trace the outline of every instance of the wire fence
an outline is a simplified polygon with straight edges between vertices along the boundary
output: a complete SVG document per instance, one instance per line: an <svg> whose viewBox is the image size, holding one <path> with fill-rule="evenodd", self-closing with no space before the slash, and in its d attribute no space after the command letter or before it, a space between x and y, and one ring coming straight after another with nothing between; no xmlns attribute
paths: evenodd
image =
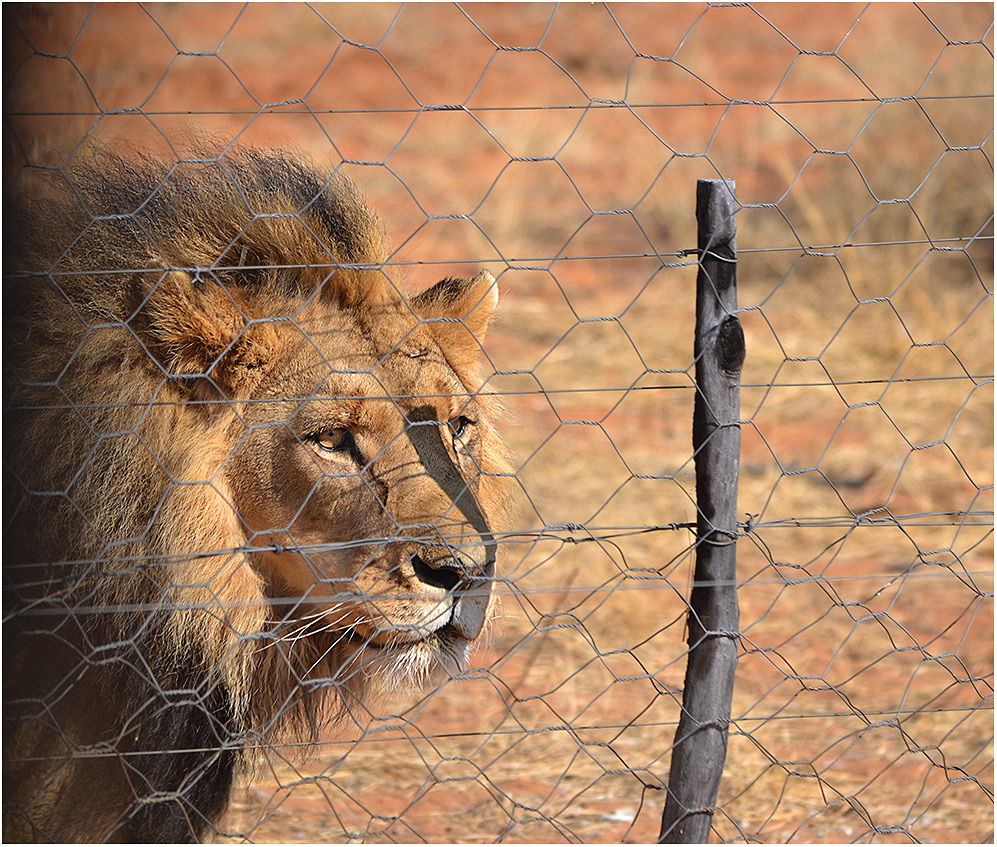
<svg viewBox="0 0 997 847"><path fill-rule="evenodd" d="M68 412L59 442L5 437L4 641L46 628L75 651L66 676L37 671L30 693L5 687L5 838L80 761L103 762L100 779L119 779L127 754L60 729L59 708L92 695L105 666L150 673L147 694L189 706L183 721L202 724L208 771L237 746L259 749L252 768L237 775L230 803L201 797L209 841L532 842L656 842L661 830L685 689L698 510L692 426L696 384L697 179L736 179L738 310L747 352L740 378L740 459L737 507L737 670L710 840L777 842L965 842L993 840L993 6L955 4L491 4L4 5L4 198L56 185L83 199L76 241L54 247L42 278L61 292L93 244L136 229L157 240L154 193L95 220L85 206L100 188L81 165L99 150L142 150L181 175L226 165L248 210L267 191L241 177L238 148L291 149L355 180L385 223L392 246L372 273L405 292L486 269L497 281L501 304L480 350L486 379L472 401L495 393L506 408L498 428L513 457L508 471L475 467L451 500L462 503L480 475L506 476L517 492L512 518L492 535L500 544L496 574L477 571L500 601L488 637L447 683L355 703L311 740L276 742L251 723L234 740L210 726L218 687L166 689L142 640L148 621L181 594L149 577L157 520L140 521L127 501L113 515L74 485L121 454L164 491L180 483L145 428L165 389L99 398L78 389L72 356L103 331L123 357L161 355L133 341L148 296L126 319L81 317L63 339L66 357L23 376L5 331L4 420L10 433L47 408ZM246 642L292 640L303 632L240 630L230 561L264 562L286 551L263 533L227 550L201 546L196 531L173 548L187 587L207 586L188 611ZM207 263L91 264L87 271L143 271L166 294L177 269L228 282L226 267L263 276L274 263L220 252ZM100 538L96 556L23 531L30 498L42 498L57 516L80 515ZM83 620L132 611L133 636L115 644L72 641ZM38 557L54 543L62 601L55 623L43 625L33 581L57 588ZM166 718L147 705L114 717L118 741ZM31 772L43 730L63 739L58 768ZM113 597L86 593L95 570L129 574ZM336 247L342 272L368 272L352 234ZM237 459L233 450L196 480L215 491ZM132 405L130 421L102 432L100 404L123 408ZM5 254L5 305L25 285ZM100 806L82 789L64 790L67 810ZM245 409L246 442L274 427ZM447 419L460 441L475 419L458 408ZM307 333L319 327L299 308L280 317ZM313 192L289 215L312 227ZM130 786L147 807L176 799ZM301 277L321 265L302 240ZM423 300L419 320L453 320ZM39 483L24 476L33 462L54 471ZM463 306L469 330L484 288ZM251 214L245 232L281 222ZM268 468L258 479L288 486L287 476ZM269 325L245 311L250 333ZM337 429L329 451L349 450ZM216 308L247 309L235 295ZM366 588L377 609L383 586ZM5 659L5 679L23 671Z"/></svg>

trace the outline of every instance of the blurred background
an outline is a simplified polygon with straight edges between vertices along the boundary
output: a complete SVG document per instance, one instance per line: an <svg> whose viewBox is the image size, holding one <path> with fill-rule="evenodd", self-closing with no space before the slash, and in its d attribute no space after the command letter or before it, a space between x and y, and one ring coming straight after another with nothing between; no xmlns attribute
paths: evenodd
<svg viewBox="0 0 997 847"><path fill-rule="evenodd" d="M239 790L216 841L644 842L656 840L683 682L696 509L692 445L696 179L736 179L740 306L748 353L743 373L739 567L742 635L729 748L714 826L714 840L832 842L986 841L993 839L993 4L683 4L4 4L4 191L40 167L67 173L96 145L138 147L180 159L244 144L289 148L360 183L395 244L388 273L410 291L485 267L499 280L502 314L487 340L489 387L504 396L522 506L502 559L502 615L466 677L418 700L382 704L305 753L275 753Z"/></svg>

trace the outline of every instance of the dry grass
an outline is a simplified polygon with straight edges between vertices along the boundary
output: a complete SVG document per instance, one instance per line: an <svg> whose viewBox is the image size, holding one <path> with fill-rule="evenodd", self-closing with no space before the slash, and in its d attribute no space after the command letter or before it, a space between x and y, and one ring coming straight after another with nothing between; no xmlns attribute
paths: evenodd
<svg viewBox="0 0 997 847"><path fill-rule="evenodd" d="M757 523L740 548L742 648L715 837L735 841L975 841L993 838L993 387L992 7L976 4L733 7L622 5L516 6L343 6L319 7L338 35L306 7L248 7L215 57L184 57L157 83L176 52L134 7L97 7L73 56L103 103L167 114L103 117L92 137L140 136L182 144L190 108L219 138L299 145L320 160L351 159L349 169L384 215L398 249L396 273L419 287L445 274L486 266L501 279L504 312L488 342L495 390L505 393L523 497L520 538L505 549L504 615L467 678L415 703L387 703L313 749L310 760L275 761L238 794L221 841L648 841L656 839L685 665L684 617L693 563L690 533L681 527L637 534L626 529L684 523L696 517L691 436L695 264L675 253L695 245L694 180L720 174L738 179L741 317L749 349L743 377L740 512ZM36 162L59 163L83 135L87 120L13 116L4 139ZM152 13L184 50L214 50L238 10L155 6ZM82 10L70 7L22 24L41 50L67 50ZM35 112L94 109L76 81L58 89L68 106L36 100L18 107ZM468 111L419 111L418 103L466 103ZM543 45L545 53L500 51L481 33L506 46ZM311 110L258 106L303 96ZM531 534L566 523L587 528ZM140 35L120 38L125 21Z"/></svg>

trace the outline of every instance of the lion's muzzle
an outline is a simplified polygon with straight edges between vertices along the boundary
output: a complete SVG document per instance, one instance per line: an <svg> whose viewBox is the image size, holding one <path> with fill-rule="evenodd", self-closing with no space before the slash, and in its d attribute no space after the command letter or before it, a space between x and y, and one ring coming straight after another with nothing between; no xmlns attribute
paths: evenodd
<svg viewBox="0 0 997 847"><path fill-rule="evenodd" d="M494 575L494 549L491 545L460 552L451 549L434 556L436 548L425 549L412 557L412 565L417 579L424 584L445 590L452 604L450 620L444 625L452 627L459 635L471 641L479 636L486 622L491 598L491 581Z"/></svg>

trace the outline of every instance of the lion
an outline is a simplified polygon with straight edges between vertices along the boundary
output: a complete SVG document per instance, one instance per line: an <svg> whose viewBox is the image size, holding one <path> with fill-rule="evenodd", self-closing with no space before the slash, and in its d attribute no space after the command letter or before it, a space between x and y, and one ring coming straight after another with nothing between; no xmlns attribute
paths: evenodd
<svg viewBox="0 0 997 847"><path fill-rule="evenodd" d="M381 226L352 183L281 152L244 148L213 158L168 163L140 153L102 151L61 171L25 172L5 215L5 249L4 822L4 840L183 842L201 839L224 813L235 776L261 747L307 736L383 692L437 684L460 673L493 612L497 532L509 511L510 464L496 428L500 413L478 374L483 339L498 302L497 283L485 270L470 279L446 278L410 300L399 292L385 264L390 254Z"/></svg>

